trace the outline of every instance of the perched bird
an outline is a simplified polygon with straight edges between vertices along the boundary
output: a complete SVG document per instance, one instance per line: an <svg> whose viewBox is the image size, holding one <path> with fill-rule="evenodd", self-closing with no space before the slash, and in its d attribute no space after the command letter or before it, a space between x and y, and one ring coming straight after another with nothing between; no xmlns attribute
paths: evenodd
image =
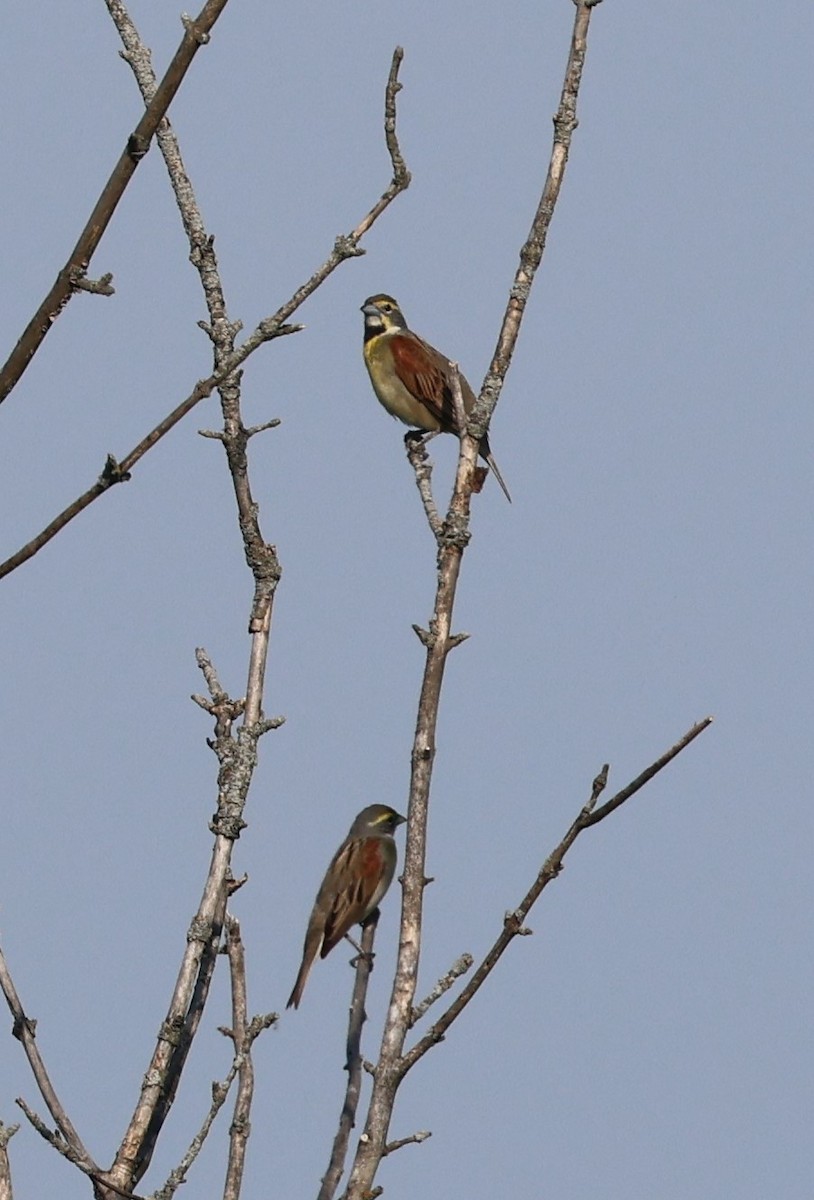
<svg viewBox="0 0 814 1200"><path fill-rule="evenodd" d="M364 342L364 358L376 397L389 413L406 424L425 431L459 433L451 387L451 369L449 360L408 328L406 321L396 301L388 295L378 294L367 298L361 309L365 319ZM511 497L491 452L487 434L480 440L479 453L490 467L509 502ZM465 412L470 413L476 398L466 379L459 375Z"/></svg>
<svg viewBox="0 0 814 1200"><path fill-rule="evenodd" d="M298 1008L308 976L317 956L324 958L342 939L354 924L361 923L374 911L392 882L397 860L397 852L393 835L396 828L407 819L388 806L374 803L361 811L355 819L346 838L331 861L317 895L309 921L304 942L302 962L287 1007Z"/></svg>

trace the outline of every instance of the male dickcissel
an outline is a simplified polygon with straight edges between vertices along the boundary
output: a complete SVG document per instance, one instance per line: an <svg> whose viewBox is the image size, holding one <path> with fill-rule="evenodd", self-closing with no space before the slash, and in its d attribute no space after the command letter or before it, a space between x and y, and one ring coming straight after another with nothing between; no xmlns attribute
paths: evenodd
<svg viewBox="0 0 814 1200"><path fill-rule="evenodd" d="M287 1007L298 1008L308 976L317 956L324 958L349 931L354 924L363 922L376 908L392 882L397 862L397 851L393 835L397 826L407 820L389 806L373 804L361 811L355 819L346 838L331 861L317 895L309 921L304 942L302 962Z"/></svg>
<svg viewBox="0 0 814 1200"><path fill-rule="evenodd" d="M388 295L378 294L367 298L361 309L365 319L364 340L364 358L377 399L389 413L406 424L425 431L458 433L451 383L450 360L409 329L397 302ZM491 468L507 499L512 499L490 450L488 434L480 440L479 453ZM476 398L466 379L459 375L465 412L470 413Z"/></svg>

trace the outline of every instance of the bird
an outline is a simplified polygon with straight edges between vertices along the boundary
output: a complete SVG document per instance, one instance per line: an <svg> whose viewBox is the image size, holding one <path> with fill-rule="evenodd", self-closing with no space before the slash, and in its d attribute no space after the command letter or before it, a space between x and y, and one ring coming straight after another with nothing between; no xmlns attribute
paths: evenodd
<svg viewBox="0 0 814 1200"><path fill-rule="evenodd" d="M459 433L452 392L451 361L410 329L396 300L385 294L377 294L367 298L361 308L364 318L364 359L376 397L389 413L406 424L428 432ZM492 470L507 499L511 502L511 497L491 452L487 433L483 435L478 452ZM468 416L477 398L466 379L459 373L464 409Z"/></svg>
<svg viewBox="0 0 814 1200"><path fill-rule="evenodd" d="M407 819L385 804L372 804L363 809L355 818L346 837L331 861L316 897L305 935L302 960L296 980L286 1007L298 1009L311 968L318 957L324 958L342 939L354 924L361 923L375 910L391 884L397 863L397 852L393 832Z"/></svg>

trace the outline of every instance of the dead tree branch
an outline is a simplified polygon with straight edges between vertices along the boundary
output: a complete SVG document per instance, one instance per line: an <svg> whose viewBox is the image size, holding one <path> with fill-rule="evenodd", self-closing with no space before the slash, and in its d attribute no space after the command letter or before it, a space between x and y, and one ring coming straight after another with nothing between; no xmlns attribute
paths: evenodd
<svg viewBox="0 0 814 1200"><path fill-rule="evenodd" d="M60 271L52 287L26 328L0 372L0 404L6 398L17 383L52 326L83 279L91 259L136 168L147 152L157 128L179 88L199 48L208 42L211 31L228 0L207 0L197 18L185 20L182 40L155 94L125 146L66 264Z"/></svg>
<svg viewBox="0 0 814 1200"><path fill-rule="evenodd" d="M385 1148L396 1094L402 1075L400 1065L412 1016L420 952L429 796L435 755L438 712L447 656L457 641L452 632L452 615L463 554L470 538L470 502L475 480L479 441L487 427L509 367L528 293L543 253L545 238L560 188L576 118L576 110L592 4L577 0L574 26L548 173L530 234L521 253L521 264L511 291L495 358L460 445L454 493L440 532L436 534L438 573L433 615L424 639L426 655L412 755L398 960L365 1129L358 1146L345 1195L347 1200L361 1200L369 1194Z"/></svg>
<svg viewBox="0 0 814 1200"><path fill-rule="evenodd" d="M57 1128L59 1138L70 1151L74 1160L84 1171L99 1171L98 1167L90 1156L57 1095L44 1064L36 1042L36 1021L26 1015L10 973L4 954L0 948L0 985L13 1018L13 1034L22 1045L41 1095Z"/></svg>
<svg viewBox="0 0 814 1200"><path fill-rule="evenodd" d="M277 1014L269 1013L253 1018L250 1023L247 1018L245 962L239 924L233 916L226 914L226 952L229 959L232 988L232 1028L220 1030L232 1040L234 1048L233 1061L225 1080L212 1083L212 1102L201 1126L180 1163L170 1174L165 1184L153 1194L151 1200L171 1200L178 1188L187 1181L187 1175L203 1146L236 1078L239 1082L235 1111L230 1132L230 1168L227 1172L227 1186L224 1192L224 1200L237 1200L242 1173L242 1152L238 1150L239 1170L232 1171L232 1150L241 1142L244 1148L248 1133L248 1121L253 1087L252 1046L258 1035L277 1021ZM237 1182L237 1190L230 1190L228 1181L232 1176Z"/></svg>
<svg viewBox="0 0 814 1200"><path fill-rule="evenodd" d="M262 322L237 351L234 343L240 325L229 320L214 252L214 239L207 233L175 140L167 122L159 140L190 244L191 258L199 273L209 313L209 324L204 327L212 343L223 421L222 440L232 481L245 556L255 583L249 626L251 642L245 700L234 702L225 696L205 655L198 656L209 687L216 724L214 748L220 763L218 809L212 824L216 839L209 875L196 922L208 930L213 903L218 932L225 908L232 845L244 826L243 813L256 762L258 737L279 722L263 718L262 703L273 603L281 571L275 548L262 537L258 506L252 497L247 450L251 434L242 423L238 356L244 357L270 335L276 336L287 318L343 260L360 253L357 241L409 181L395 138L395 101L401 52L397 49L391 65L385 100L386 139L393 169L393 182L375 207L350 236L338 239L330 257L268 322ZM194 1031L194 1027L161 1078L164 1055L160 1042L146 1076L142 1096L109 1175L118 1186L135 1184L148 1166L157 1137L171 1105ZM148 105L153 82L148 57L121 3L108 5L124 40L126 52ZM239 1127L233 1125L225 1196L238 1196L241 1184L251 1096L250 1076L244 1076ZM180 1001L189 994L188 950L171 1011L177 1018ZM231 727L239 705L242 709L242 722L235 736ZM201 1008L208 990L208 977L201 991ZM153 1087L158 1074L160 1087Z"/></svg>
<svg viewBox="0 0 814 1200"><path fill-rule="evenodd" d="M366 1018L365 1003L370 973L372 969L373 946L380 912L376 909L363 927L361 942L356 960L356 971L350 1009L345 1070L348 1076L345 1095L337 1132L334 1139L328 1168L322 1179L317 1200L332 1200L339 1185L344 1169L351 1132L355 1125L361 1090L363 1062L361 1051L361 1037L363 1024Z"/></svg>
<svg viewBox="0 0 814 1200"><path fill-rule="evenodd" d="M13 1200L13 1192L8 1150L9 1142L19 1129L19 1123L7 1127L0 1121L0 1200Z"/></svg>
<svg viewBox="0 0 814 1200"><path fill-rule="evenodd" d="M157 138L166 163L191 248L190 258L200 275L211 321L204 328L214 345L215 369L120 461L110 454L98 480L54 518L46 527L0 565L0 580L31 558L79 514L116 484L129 481L136 463L188 413L217 388L224 404L236 383L232 378L247 358L266 342L301 330L303 326L287 324L288 319L334 271L345 260L365 253L358 243L377 218L410 183L395 131L395 98L401 87L397 77L404 51L398 46L393 55L385 93L385 136L393 173L390 183L374 206L350 233L338 236L328 257L275 313L261 321L237 349L233 341L242 326L228 320L214 249L214 238L207 234L173 133L166 118ZM156 86L148 54L120 0L106 0L125 45L124 57L132 66L146 102L151 105ZM231 415L220 440L231 439L235 468L253 431L247 430ZM243 497L242 512L250 511Z"/></svg>
<svg viewBox="0 0 814 1200"><path fill-rule="evenodd" d="M534 882L516 908L505 915L501 933L468 982L450 1006L423 1037L400 1059L399 1070L402 1075L407 1073L431 1046L442 1040L447 1030L475 995L515 937L530 933L524 926L525 919L545 888L559 875L566 854L581 832L605 818L628 799L684 749L712 723L712 717L707 717L693 726L677 743L600 809L593 811L606 777L607 765L597 778L591 796L557 846L545 860Z"/></svg>

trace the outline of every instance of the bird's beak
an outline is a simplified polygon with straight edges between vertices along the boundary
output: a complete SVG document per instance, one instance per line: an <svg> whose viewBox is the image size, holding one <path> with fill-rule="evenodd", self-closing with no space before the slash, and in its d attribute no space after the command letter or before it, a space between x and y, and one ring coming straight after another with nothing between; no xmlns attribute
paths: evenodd
<svg viewBox="0 0 814 1200"><path fill-rule="evenodd" d="M399 814L396 814L396 824L397 826L402 823L406 823L407 818Z"/></svg>
<svg viewBox="0 0 814 1200"><path fill-rule="evenodd" d="M366 316L380 316L380 309L374 304L370 303L362 306L360 311Z"/></svg>

